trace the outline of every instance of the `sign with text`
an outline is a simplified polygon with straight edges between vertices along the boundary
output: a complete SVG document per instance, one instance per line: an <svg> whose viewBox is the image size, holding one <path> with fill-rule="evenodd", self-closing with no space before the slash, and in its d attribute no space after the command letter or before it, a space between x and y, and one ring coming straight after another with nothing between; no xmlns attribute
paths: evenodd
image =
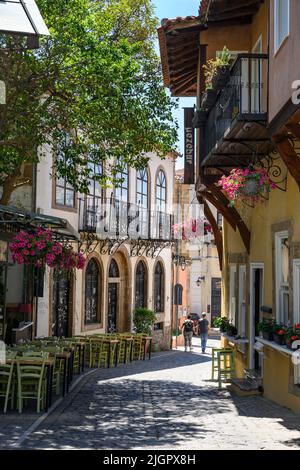
<svg viewBox="0 0 300 470"><path fill-rule="evenodd" d="M194 115L194 108L184 108L184 140L185 150L184 156L185 160L184 165L184 184L194 184L194 165L195 145L195 141L194 130L192 122Z"/></svg>

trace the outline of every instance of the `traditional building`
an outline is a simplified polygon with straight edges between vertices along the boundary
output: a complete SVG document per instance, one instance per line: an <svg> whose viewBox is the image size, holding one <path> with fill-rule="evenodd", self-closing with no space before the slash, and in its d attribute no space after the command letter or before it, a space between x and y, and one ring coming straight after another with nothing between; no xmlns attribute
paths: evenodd
<svg viewBox="0 0 300 470"><path fill-rule="evenodd" d="M300 218L298 209L300 180L299 141L300 137L300 115L298 95L295 91L300 75L296 46L299 41L299 23L300 5L297 0L213 0L201 2L199 16L163 20L159 33L164 80L174 96L197 96L197 109L195 113L195 124L197 128L197 196L200 203L204 204L206 215L213 227L222 271L222 312L234 323L239 334L222 342L234 348L238 377L255 376L262 384L265 396L295 410L300 411L300 382L299 367L293 363L293 351L286 346L264 339L259 335L258 324L265 319L290 327L300 322L299 280L300 260ZM219 180L233 169L250 168L249 165L266 173L276 188L254 200L237 200L232 206L226 192L220 189ZM230 51L230 67L212 83L211 89L205 90L205 78L203 66L210 60L220 56L225 45ZM224 218L222 233L220 229L207 204L212 203Z"/></svg>
<svg viewBox="0 0 300 470"><path fill-rule="evenodd" d="M173 182L174 178L175 159L172 153L163 160L154 154L149 155L149 163L147 168L137 171L125 165L119 176L122 181L121 187L102 189L95 181L91 181L89 195L80 195L62 178L49 178L53 158L50 152L37 166L36 181L36 209L38 213L65 219L79 234L79 248L85 252L87 259L85 270L76 272L76 278L56 277L53 270L47 270L45 278L43 295L38 299L37 336L47 335L64 336L117 331L122 332L131 331L133 327L133 312L135 307L146 307L155 311L157 320L154 327L156 343L164 347L170 347L171 331L172 277L172 251L171 244ZM105 171L105 168L94 166L95 173Z"/></svg>

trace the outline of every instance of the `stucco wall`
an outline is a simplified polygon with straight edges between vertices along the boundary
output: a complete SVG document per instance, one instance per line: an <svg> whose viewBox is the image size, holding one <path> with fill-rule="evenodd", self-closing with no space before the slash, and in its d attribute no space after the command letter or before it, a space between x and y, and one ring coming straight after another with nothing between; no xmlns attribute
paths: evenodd
<svg viewBox="0 0 300 470"><path fill-rule="evenodd" d="M108 271L112 256L100 254L98 248L90 256L95 256L100 264L103 279L101 297L101 324L86 327L83 320L85 305L84 295L85 285L84 279L85 272L77 271L72 292L72 300L70 304L71 328L70 334L83 334L103 332L107 329L108 287ZM137 263L141 258L131 257L129 244L123 244L114 257L119 265L121 275L119 297L120 307L118 324L121 331L132 328L132 312L134 307L135 289L135 272ZM37 208L42 213L67 219L75 230L78 230L78 209L72 210L59 209L53 206L53 181L50 176L52 163L52 156L49 148L46 148L46 155L37 166L37 188L36 192ZM154 259L146 257L142 259L146 263L148 278L147 307L152 309L154 304L153 295L153 282L155 263L159 259L163 263L165 275L165 311L157 316L157 322L163 322L165 342L170 345L171 324L171 310L173 273L171 247L162 250L158 258ZM169 156L163 160L154 154L149 154L149 162L148 166L150 183L149 192L151 209L155 211L156 177L160 168L165 172L167 183L167 211L170 212L172 206L175 162L173 158ZM48 270L45 277L44 288L44 297L38 299L38 309L37 332L38 336L51 334L52 296L52 273ZM133 168L129 171L129 202L136 203L136 172ZM108 189L106 195L109 199L112 189Z"/></svg>

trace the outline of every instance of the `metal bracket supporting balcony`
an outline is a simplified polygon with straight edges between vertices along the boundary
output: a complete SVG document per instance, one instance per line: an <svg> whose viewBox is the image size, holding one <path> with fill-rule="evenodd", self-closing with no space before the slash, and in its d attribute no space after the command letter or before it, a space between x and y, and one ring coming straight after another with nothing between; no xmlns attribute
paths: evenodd
<svg viewBox="0 0 300 470"><path fill-rule="evenodd" d="M127 241L129 240L129 237L118 238L114 239L107 238L103 239L99 238L96 234L92 233L85 233L80 237L82 237L80 243L79 248L83 253L87 255L93 253L99 246L99 253L102 255L107 255L105 254L111 255L115 254L118 249Z"/></svg>
<svg viewBox="0 0 300 470"><path fill-rule="evenodd" d="M171 247L173 242L172 241L150 240L136 239L138 240L131 240L131 246L130 255L136 257L145 256L149 258L154 258L158 257L163 249L166 248Z"/></svg>

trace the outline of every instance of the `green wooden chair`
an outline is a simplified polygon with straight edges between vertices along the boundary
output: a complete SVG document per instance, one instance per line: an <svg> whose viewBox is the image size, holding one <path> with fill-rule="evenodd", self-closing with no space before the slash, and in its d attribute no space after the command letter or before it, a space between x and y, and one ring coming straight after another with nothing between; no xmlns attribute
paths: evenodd
<svg viewBox="0 0 300 470"><path fill-rule="evenodd" d="M15 363L13 362L10 364L0 364L0 397L4 398L4 412L6 414L9 400L11 400L11 409L13 409L14 401L15 384L14 379Z"/></svg>
<svg viewBox="0 0 300 470"><path fill-rule="evenodd" d="M231 350L227 350L225 351L221 351L217 352L218 370L218 376L219 388L223 387L222 386L222 381L227 381L235 376L234 352Z"/></svg>
<svg viewBox="0 0 300 470"><path fill-rule="evenodd" d="M45 364L25 364L21 362L17 359L16 363L17 365L17 375L18 393L17 391L18 409L19 413L22 413L24 400L30 400L28 399L36 400L37 404L37 414L44 408L46 395Z"/></svg>
<svg viewBox="0 0 300 470"><path fill-rule="evenodd" d="M216 380L218 380L218 368L219 370L218 362L218 358L217 353L223 351L227 351L231 352L233 350L230 348L212 348L212 363L211 376L211 380L215 380L215 376L216 376Z"/></svg>

